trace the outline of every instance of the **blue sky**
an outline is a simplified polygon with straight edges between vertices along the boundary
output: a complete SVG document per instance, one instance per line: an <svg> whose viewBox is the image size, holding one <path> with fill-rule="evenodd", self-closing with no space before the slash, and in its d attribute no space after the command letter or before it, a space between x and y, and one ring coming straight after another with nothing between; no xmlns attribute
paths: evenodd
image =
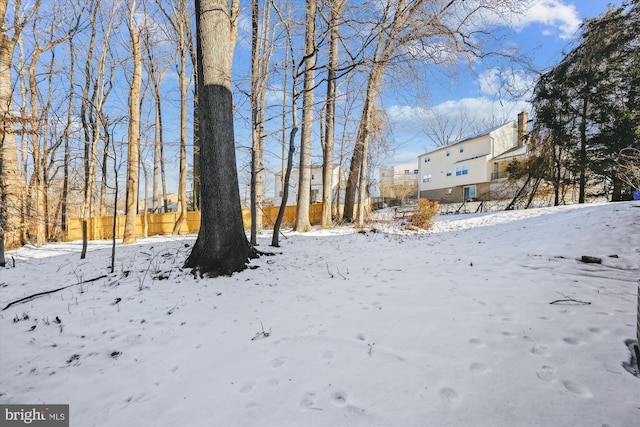
<svg viewBox="0 0 640 427"><path fill-rule="evenodd" d="M474 63L469 67L456 67L454 76L429 68L426 81L419 83L420 88L406 87L388 88L381 98L381 107L386 111L391 130L387 137L389 149L381 155L374 166L413 162L417 162L417 156L436 147L427 135L430 131L427 124L437 115L454 123L464 120L465 126L460 136L474 134L483 129L515 119L520 111L529 110L530 91L536 80L536 72L522 72L522 66L505 61L488 60L482 63ZM530 60L531 68L543 73L561 60L563 51L569 51L576 40L579 27L583 19L597 16L605 11L608 4L619 6L623 0L531 0L528 11L497 30L504 36L505 45L515 47ZM234 97L235 105L245 112L236 115L235 129L241 190L249 181L249 164L250 128L247 119L247 96L236 90ZM239 36L234 65L234 83L247 91L250 53L250 9L244 9L241 16ZM280 149L281 139L279 131L266 139L265 180L267 198L273 193L273 175L281 169ZM320 165L322 157L320 146L319 123L316 123L313 139L313 162ZM281 82L275 81L266 103L278 106L281 102L282 90ZM502 90L497 81L506 80L522 93L516 98ZM316 90L316 102L322 102L324 88ZM357 106L349 119L356 123L360 112ZM169 169L171 190L178 174ZM294 5L303 13L305 3L301 0ZM279 128L280 118L269 123ZM280 113L278 107L266 116ZM451 140L458 139L452 131Z"/></svg>
<svg viewBox="0 0 640 427"><path fill-rule="evenodd" d="M387 94L384 98L384 106L393 124L394 149L380 162L387 164L410 162L416 161L416 156L435 147L427 135L430 131L428 123L432 123L435 111L441 120L448 117L453 121L460 121L461 114L471 123L463 134L473 134L489 123L496 124L515 119L518 112L529 109L530 90L536 79L536 72L524 72L516 64L512 69L508 63L495 64L488 60L485 64L474 64L471 70L463 68L453 79L446 76L435 77L429 87L429 97L410 99L406 97L399 99ZM616 7L622 4L622 0L539 0L531 2L531 8L511 24L507 32L507 42L512 44L529 58L534 69L543 72L557 64L576 41L579 27L583 19L597 16L606 11L608 3ZM511 82L513 87L520 89L521 95L515 98L501 89L498 83L501 78ZM451 132L454 140L457 132Z"/></svg>

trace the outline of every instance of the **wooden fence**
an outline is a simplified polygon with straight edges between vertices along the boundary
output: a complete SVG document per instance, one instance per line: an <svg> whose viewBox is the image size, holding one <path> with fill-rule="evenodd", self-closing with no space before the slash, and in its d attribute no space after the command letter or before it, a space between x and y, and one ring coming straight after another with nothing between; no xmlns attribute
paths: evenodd
<svg viewBox="0 0 640 427"><path fill-rule="evenodd" d="M175 223L180 214L173 212L162 214L147 214L147 236L171 234ZM114 216L89 218L87 222L88 240L112 239L113 233ZM198 233L200 226L200 212L187 212L187 221L183 223L180 234ZM82 218L74 218L68 220L67 234L66 239L70 241L82 239ZM278 215L279 206L263 208L263 227L272 228ZM312 225L321 223L322 204L311 204L309 211L309 218ZM297 206L286 206L283 224L293 224L296 218ZM124 230L125 216L121 214L115 218L116 224L116 238L122 238ZM144 214L139 214L136 220L136 236L140 237L144 235ZM243 209L242 212L245 228L250 228L251 224L250 209Z"/></svg>

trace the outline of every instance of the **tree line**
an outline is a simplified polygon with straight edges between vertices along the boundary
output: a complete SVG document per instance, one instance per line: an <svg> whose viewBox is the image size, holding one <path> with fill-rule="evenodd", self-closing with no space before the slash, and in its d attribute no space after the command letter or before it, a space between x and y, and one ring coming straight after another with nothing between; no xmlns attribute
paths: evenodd
<svg viewBox="0 0 640 427"><path fill-rule="evenodd" d="M577 187L578 203L584 203L589 189L596 194L611 195L611 200L617 201L630 196L633 191L640 189L640 96L640 1L634 0L615 8L610 6L601 16L585 20L581 25L579 38L575 45L556 66L541 75L535 86L532 102L536 119L530 137L531 157L516 176L526 178L522 193L531 200L541 182L549 182L554 189L554 205L564 203L567 192Z"/></svg>
<svg viewBox="0 0 640 427"><path fill-rule="evenodd" d="M135 215L141 210L152 211L167 203L167 152L177 150L179 218L173 231L178 232L187 212L187 176L191 174L193 208L202 208L199 127L199 95L195 4L186 0L82 1L0 0L0 113L2 117L0 233L8 249L30 242L38 245L64 237L68 216L82 216L84 227L91 216L110 215L117 211L115 196L119 189L125 202L125 244L135 241ZM234 116L251 124L251 202L254 228L261 228L265 141L278 141L282 146L283 169L290 172L293 165L299 169L297 231L309 230L310 173L315 131L319 135L324 169L323 226L329 227L337 220L362 222L364 202L369 182L372 142L381 135L384 119L379 97L399 80L417 82L426 65L461 66L490 53L501 54L503 46L499 34L488 31L493 17L513 15L521 9L518 1L389 0L375 3L332 0L287 1L220 2L230 23L231 44L225 45L228 52L236 43L239 31L250 40L251 67L239 66L233 70ZM338 160L349 168L344 212L338 217L330 191L333 178L329 166ZM244 142L234 141L242 152Z"/></svg>

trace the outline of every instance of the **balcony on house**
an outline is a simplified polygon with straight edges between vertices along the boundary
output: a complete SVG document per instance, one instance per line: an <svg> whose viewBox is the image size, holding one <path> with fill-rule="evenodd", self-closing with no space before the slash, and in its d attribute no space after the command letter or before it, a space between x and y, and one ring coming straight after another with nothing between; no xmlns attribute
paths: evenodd
<svg viewBox="0 0 640 427"><path fill-rule="evenodd" d="M498 171L496 172L492 172L491 175L491 180L495 180L507 178L509 177L509 173L506 171Z"/></svg>

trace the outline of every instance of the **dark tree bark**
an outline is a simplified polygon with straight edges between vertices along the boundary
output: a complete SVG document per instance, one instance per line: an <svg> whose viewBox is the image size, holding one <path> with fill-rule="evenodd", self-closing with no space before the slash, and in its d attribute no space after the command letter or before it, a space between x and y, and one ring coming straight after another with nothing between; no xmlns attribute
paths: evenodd
<svg viewBox="0 0 640 427"><path fill-rule="evenodd" d="M196 0L196 9L199 100L198 109L201 157L201 226L195 245L185 264L186 268L193 268L195 272L212 276L227 275L244 270L252 253L244 231L236 164L233 118L233 104L230 72L235 39L232 28L235 15L229 11L228 0Z"/></svg>

